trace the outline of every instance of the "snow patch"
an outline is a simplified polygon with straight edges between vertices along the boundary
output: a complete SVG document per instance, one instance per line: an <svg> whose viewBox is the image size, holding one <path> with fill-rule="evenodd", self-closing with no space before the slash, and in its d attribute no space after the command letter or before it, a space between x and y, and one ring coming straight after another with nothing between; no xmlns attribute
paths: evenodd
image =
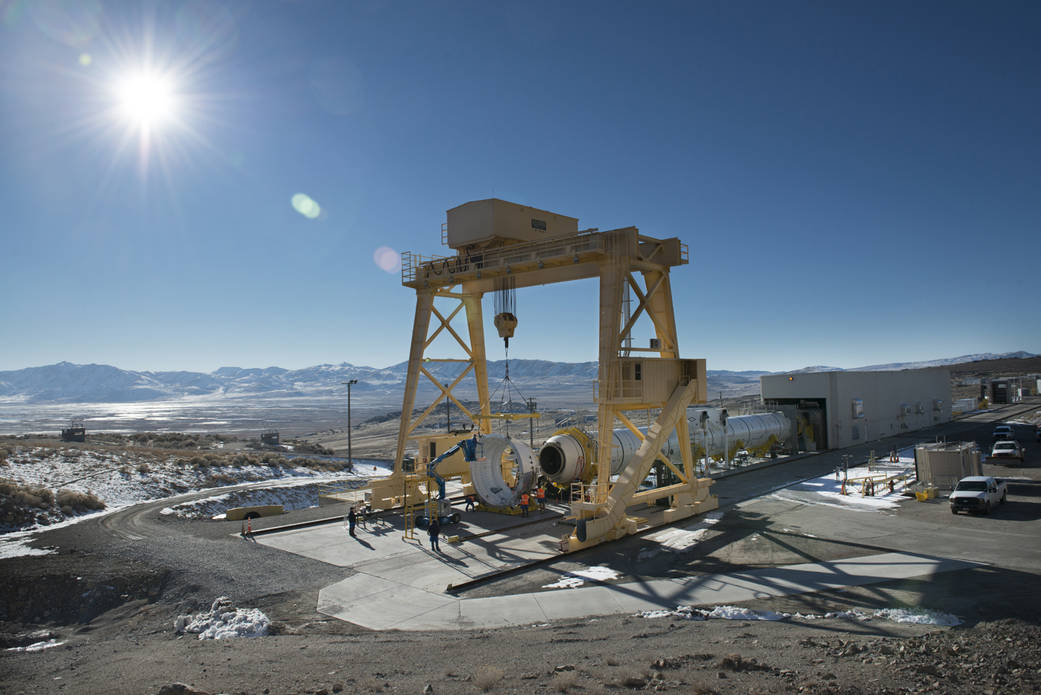
<svg viewBox="0 0 1041 695"><path fill-rule="evenodd" d="M827 506L859 511L879 511L895 508L904 500L909 478L913 478L913 448L898 451L898 462L878 461L870 467L866 465L853 467L844 472L838 471L832 474L805 481L770 494L769 497L811 505ZM843 477L849 481L867 477L880 478L884 476L894 478L899 475L909 476L899 481L894 480L893 491L889 490L888 483L877 483L875 496L863 496L860 482L846 482L846 495L842 494Z"/></svg>
<svg viewBox="0 0 1041 695"><path fill-rule="evenodd" d="M37 642L26 646L14 647L9 648L5 651L14 652L38 652L50 648L59 646L65 644L65 641L58 641L52 638L46 641Z"/></svg>
<svg viewBox="0 0 1041 695"><path fill-rule="evenodd" d="M44 555L56 552L55 548L33 548L27 544L33 540L32 534L24 532L9 534L0 537L0 559L12 558L14 557Z"/></svg>
<svg viewBox="0 0 1041 695"><path fill-rule="evenodd" d="M223 596L216 598L208 612L202 612L195 615L182 615L177 617L174 624L177 634L191 633L199 635L199 639L225 639L235 637L258 637L267 635L270 624L268 617L258 609L243 609L234 607L229 597Z"/></svg>
<svg viewBox="0 0 1041 695"><path fill-rule="evenodd" d="M561 579L556 582L543 586L543 588L553 589L562 588L575 588L583 585L586 579L597 581L607 581L615 578L619 576L619 572L608 567L602 565L569 571Z"/></svg>
<svg viewBox="0 0 1041 695"><path fill-rule="evenodd" d="M759 611L727 605L704 609L694 608L690 606L679 606L673 610L656 610L640 612L637 616L652 619L669 617L692 620L704 620L710 618L733 620L761 620L765 621L839 619L866 621L877 619L889 620L891 622L952 627L963 623L958 617L951 614L925 609L886 608L869 611L858 609L830 612L823 615L766 611Z"/></svg>
<svg viewBox="0 0 1041 695"><path fill-rule="evenodd" d="M779 613L768 611L758 611L727 605L717 606L703 613L708 618L713 618L731 620L751 620L778 621L790 617L789 614Z"/></svg>
<svg viewBox="0 0 1041 695"><path fill-rule="evenodd" d="M704 540L713 526L721 520L723 515L722 511L714 511L701 518L695 524L679 527L672 527L647 535L645 539L658 543L663 549L675 552L681 552Z"/></svg>

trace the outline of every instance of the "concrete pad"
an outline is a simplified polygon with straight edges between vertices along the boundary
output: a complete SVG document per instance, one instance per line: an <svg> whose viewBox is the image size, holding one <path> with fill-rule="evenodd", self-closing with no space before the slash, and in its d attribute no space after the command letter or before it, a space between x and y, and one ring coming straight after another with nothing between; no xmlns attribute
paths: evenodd
<svg viewBox="0 0 1041 695"><path fill-rule="evenodd" d="M527 625L558 619L579 619L597 616L690 606L719 605L922 576L971 567L973 563L901 553L886 553L836 562L811 563L755 570L727 575L720 574L695 577L683 580L667 579L483 598L463 599L416 589L379 576L357 575L321 590L318 611L372 629L428 630L487 629Z"/></svg>
<svg viewBox="0 0 1041 695"><path fill-rule="evenodd" d="M460 600L458 624L449 629L470 629L481 628L490 629L532 624L546 621L546 617L535 598L535 594L521 594L512 596L465 599ZM500 601L504 598L512 599L507 601Z"/></svg>
<svg viewBox="0 0 1041 695"><path fill-rule="evenodd" d="M407 626L403 629L435 629L423 627L406 627L414 620L427 613L448 605L454 605L460 599L416 589L380 578L359 574L322 589L319 593L317 611L323 614L373 629L396 629L402 622Z"/></svg>
<svg viewBox="0 0 1041 695"><path fill-rule="evenodd" d="M356 573L320 591L318 611L371 629L424 630L492 629L534 624L559 619L571 619L690 606L719 605L922 576L969 567L971 563L894 551L830 562L811 562L722 574L607 584L485 598L460 598L444 593L448 587L539 559L558 555L556 540L559 531L551 515L534 524L522 524L519 518L477 513L466 515L464 524L452 530L480 534L453 545L443 540L440 554L428 549L426 535L419 531L414 539L403 539L400 518L358 530L358 539L349 538L343 525L338 523L258 536L258 542L343 567L351 567ZM703 528L697 520L690 528Z"/></svg>

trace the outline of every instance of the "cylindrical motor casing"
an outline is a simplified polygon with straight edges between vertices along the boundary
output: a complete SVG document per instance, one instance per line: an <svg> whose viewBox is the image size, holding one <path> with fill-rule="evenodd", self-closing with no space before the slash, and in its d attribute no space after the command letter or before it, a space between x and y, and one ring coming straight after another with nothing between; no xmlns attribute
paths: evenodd
<svg viewBox="0 0 1041 695"><path fill-rule="evenodd" d="M791 429L788 419L780 412L737 416L728 419L726 429L717 421L710 419L703 430L700 423L700 416L687 419L691 440L690 444L695 451L702 450L706 456L724 457L728 449L734 449L739 443L742 448L757 449L785 439ZM585 478L593 457L594 439L577 430L565 430L550 437L539 452L539 464L545 476L554 483L562 484ZM611 458L611 476L620 473L634 455L643 441L627 427L613 430ZM662 447L662 452L673 464L682 464L682 454L675 430ZM646 428L640 428L641 432L646 433Z"/></svg>
<svg viewBox="0 0 1041 695"><path fill-rule="evenodd" d="M539 452L539 465L543 473L551 482L564 484L571 481L584 479L590 461L587 455L590 445L588 438L580 431L571 429L559 432L548 439L541 448Z"/></svg>

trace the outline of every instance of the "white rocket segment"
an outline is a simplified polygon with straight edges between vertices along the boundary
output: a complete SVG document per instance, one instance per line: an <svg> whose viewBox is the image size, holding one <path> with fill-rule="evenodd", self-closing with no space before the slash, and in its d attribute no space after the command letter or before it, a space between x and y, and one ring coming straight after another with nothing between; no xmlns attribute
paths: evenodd
<svg viewBox="0 0 1041 695"><path fill-rule="evenodd" d="M530 448L521 441L496 435L487 435L481 438L477 459L470 464L471 479L477 495L481 502L489 506L507 507L516 505L522 492L532 489L537 477L537 471L534 455ZM508 476L503 475L504 460L510 464ZM506 481L506 476L515 481L512 486Z"/></svg>
<svg viewBox="0 0 1041 695"><path fill-rule="evenodd" d="M749 449L765 448L775 441L783 441L789 435L790 421L780 412L731 417L727 420L726 431L721 423L713 419L706 422L703 429L699 417L688 418L692 450L713 457L721 457L737 445ZM564 432L551 436L539 452L539 464L545 476L554 483L562 484L583 478L592 457L575 435ZM619 474L635 454L642 440L628 428L620 428L613 431L611 458L611 475ZM682 453L674 431L661 449L663 453L674 464L682 464ZM646 433L646 428L640 428L641 432Z"/></svg>

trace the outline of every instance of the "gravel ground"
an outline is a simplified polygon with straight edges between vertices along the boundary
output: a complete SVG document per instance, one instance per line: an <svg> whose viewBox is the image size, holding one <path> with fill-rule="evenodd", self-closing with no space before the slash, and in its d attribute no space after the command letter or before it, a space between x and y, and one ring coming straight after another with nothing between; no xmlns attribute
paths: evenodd
<svg viewBox="0 0 1041 695"><path fill-rule="evenodd" d="M703 693L901 693L912 692L1033 693L1041 686L1041 610L1025 575L980 569L950 574L931 582L903 582L746 604L756 610L806 614L897 605L919 605L925 593L940 594L940 604L962 597L998 597L989 601L964 600L959 606L965 625L951 628L877 620L828 619L767 622L622 616L471 633L374 633L314 613L318 588L344 577L344 570L234 538L230 524L159 518L156 504L152 510L127 510L109 522L94 520L45 534L43 542L63 548L58 554L0 561L6 596L0 628L0 693L159 693L176 682L207 693L312 693L361 692L413 693L550 692L607 693L646 690ZM237 606L262 609L273 622L269 637L210 641L174 632L176 616L205 609L218 595L228 595ZM35 653L17 648L51 640L62 644Z"/></svg>
<svg viewBox="0 0 1041 695"><path fill-rule="evenodd" d="M691 620L676 616L654 618L626 615L491 631L432 633L371 632L315 613L318 589L343 578L348 571L238 539L236 522L193 521L161 516L158 501L41 534L37 544L58 548L54 554L0 560L0 693L426 693L615 693L650 690L683 693L1035 693L1041 690L1041 608L1037 573L985 566L935 577L745 603L748 609L803 615L904 606L931 606L954 612L965 622L957 627L898 623L881 619ZM721 540L685 556L632 564L628 571L679 576L751 566L748 537L761 529L762 517L729 512L718 526ZM202 611L224 594L238 607L262 610L272 621L270 635L253 639L203 640L174 631L177 616ZM972 534L991 528L1028 529L1037 518L1037 487L1023 485L1018 510L1006 510L1002 519L957 517L958 527ZM480 588L473 595L528 589L557 574L544 570ZM639 539L626 539L578 558L588 565L624 554L637 555ZM951 519L943 509L918 504L899 513L919 527ZM804 538L787 553L840 554L821 539ZM255 527L326 516L327 509L294 511L288 518L257 520ZM58 645L33 652L24 648L41 644ZM1041 467L1016 471L1036 477ZM728 532L747 540L729 543Z"/></svg>

